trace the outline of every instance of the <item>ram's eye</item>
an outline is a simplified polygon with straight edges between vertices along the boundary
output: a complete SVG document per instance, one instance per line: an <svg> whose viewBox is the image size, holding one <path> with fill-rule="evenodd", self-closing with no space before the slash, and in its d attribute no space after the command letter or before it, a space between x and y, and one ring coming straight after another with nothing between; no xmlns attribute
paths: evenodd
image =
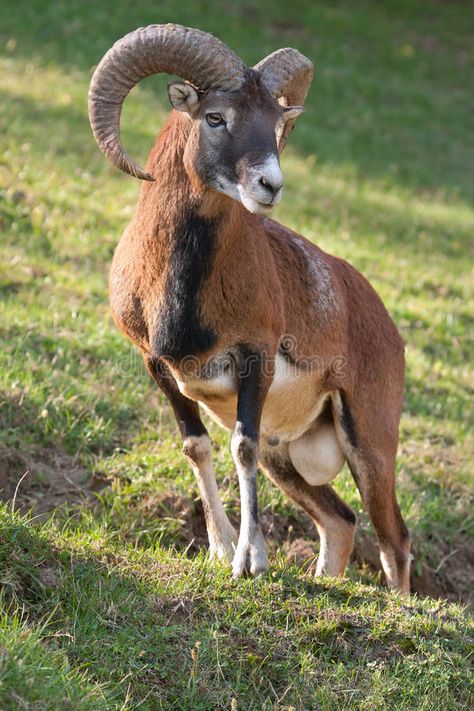
<svg viewBox="0 0 474 711"><path fill-rule="evenodd" d="M217 113L209 113L207 114L206 115L206 120L209 125L213 127L221 126L221 125L225 124L225 122L221 114Z"/></svg>

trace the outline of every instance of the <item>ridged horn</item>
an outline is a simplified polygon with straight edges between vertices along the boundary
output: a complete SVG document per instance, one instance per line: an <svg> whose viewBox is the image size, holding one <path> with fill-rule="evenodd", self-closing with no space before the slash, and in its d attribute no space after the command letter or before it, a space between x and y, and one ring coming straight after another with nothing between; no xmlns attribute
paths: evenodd
<svg viewBox="0 0 474 711"><path fill-rule="evenodd" d="M296 49L290 48L284 48L276 51L264 58L254 67L260 74L265 84L276 99L283 99L286 106L303 106L313 78L313 63ZM286 143L287 138L295 122L294 118L286 122L280 141L279 150L281 151Z"/></svg>
<svg viewBox="0 0 474 711"><path fill-rule="evenodd" d="M224 90L237 90L243 84L245 65L224 43L209 33L174 24L165 24L139 28L120 39L107 52L97 67L92 77L89 90L89 118L96 142L107 158L117 167L123 171L143 180L155 180L152 176L144 171L127 155L120 139L120 118L123 102L130 91L139 81L153 74L163 72L178 76L188 81L203 91L213 88Z"/></svg>

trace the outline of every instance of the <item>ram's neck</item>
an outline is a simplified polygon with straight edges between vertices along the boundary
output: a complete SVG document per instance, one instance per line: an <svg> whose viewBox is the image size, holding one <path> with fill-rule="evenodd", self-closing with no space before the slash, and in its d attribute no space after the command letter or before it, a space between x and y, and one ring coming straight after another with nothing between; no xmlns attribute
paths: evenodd
<svg viewBox="0 0 474 711"><path fill-rule="evenodd" d="M143 183L137 209L137 214L142 225L146 222L149 233L159 234L166 239L166 232L170 229L187 213L199 214L200 217L213 219L218 217L221 222L231 218L236 206L232 200L206 187L188 164L185 168L185 153L193 153L193 147L188 145L191 123L184 114L174 111L158 136L156 143L149 156L146 170L155 177L155 181Z"/></svg>
<svg viewBox="0 0 474 711"><path fill-rule="evenodd" d="M217 338L211 323L206 323L202 315L202 301L211 275L219 266L231 241L236 238L236 231L233 227L235 216L241 207L229 198L206 188L185 164L185 150L189 137L189 122L175 113L160 134L148 160L147 169L157 180L143 185L134 221L133 231L136 249L147 263L157 265L160 272L160 307L156 331L152 337L152 353L175 360L209 351L215 344ZM155 289L151 285L150 294Z"/></svg>

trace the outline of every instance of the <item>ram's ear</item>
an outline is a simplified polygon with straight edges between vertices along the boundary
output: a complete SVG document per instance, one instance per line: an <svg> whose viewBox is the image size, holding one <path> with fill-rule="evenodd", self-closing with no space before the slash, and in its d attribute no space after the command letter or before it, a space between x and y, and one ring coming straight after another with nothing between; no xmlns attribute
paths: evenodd
<svg viewBox="0 0 474 711"><path fill-rule="evenodd" d="M296 119L304 110L304 106L286 106L283 110L283 118L285 122L291 119Z"/></svg>
<svg viewBox="0 0 474 711"><path fill-rule="evenodd" d="M173 108L179 111L185 112L192 116L196 114L199 104L199 95L196 89L190 84L186 82L175 81L168 83L168 96Z"/></svg>
<svg viewBox="0 0 474 711"><path fill-rule="evenodd" d="M281 153L285 146L289 135L293 128L297 117L304 111L303 106L287 106L286 98L282 97L278 100L283 109L283 114L277 126L276 133L277 144L279 153Z"/></svg>

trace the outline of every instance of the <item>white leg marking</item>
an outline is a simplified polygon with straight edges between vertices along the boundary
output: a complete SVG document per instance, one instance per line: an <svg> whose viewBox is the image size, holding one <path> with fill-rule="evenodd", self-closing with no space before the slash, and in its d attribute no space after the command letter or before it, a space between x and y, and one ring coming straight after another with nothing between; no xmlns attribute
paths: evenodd
<svg viewBox="0 0 474 711"><path fill-rule="evenodd" d="M410 556L407 552L406 560L406 564L400 576L395 554L392 550L381 550L380 554L380 558L385 575L388 587L393 589L397 589L402 593L409 594L410 590Z"/></svg>
<svg viewBox="0 0 474 711"><path fill-rule="evenodd" d="M233 562L233 577L240 577L248 572L253 576L257 576L268 568L268 560L266 546L258 517L257 493L256 488L256 478L258 454L258 447L256 442L241 434L241 427L238 423L231 442L231 449L239 479L241 502L241 525L239 539Z"/></svg>
<svg viewBox="0 0 474 711"><path fill-rule="evenodd" d="M232 562L237 542L237 533L231 524L224 509L218 490L212 463L212 452L210 439L206 434L198 437L187 437L183 444L183 450L190 462L196 477L205 514L211 558L215 558Z"/></svg>
<svg viewBox="0 0 474 711"><path fill-rule="evenodd" d="M355 531L355 526L346 525L342 522L323 525L321 524L317 526L320 539L320 550L316 570L316 576L326 575L331 576L339 576L343 575L353 548Z"/></svg>
<svg viewBox="0 0 474 711"><path fill-rule="evenodd" d="M397 587L398 583L398 576L397 567L395 559L395 555L390 551L380 551L380 558L382 565L387 581L388 586L392 588Z"/></svg>

